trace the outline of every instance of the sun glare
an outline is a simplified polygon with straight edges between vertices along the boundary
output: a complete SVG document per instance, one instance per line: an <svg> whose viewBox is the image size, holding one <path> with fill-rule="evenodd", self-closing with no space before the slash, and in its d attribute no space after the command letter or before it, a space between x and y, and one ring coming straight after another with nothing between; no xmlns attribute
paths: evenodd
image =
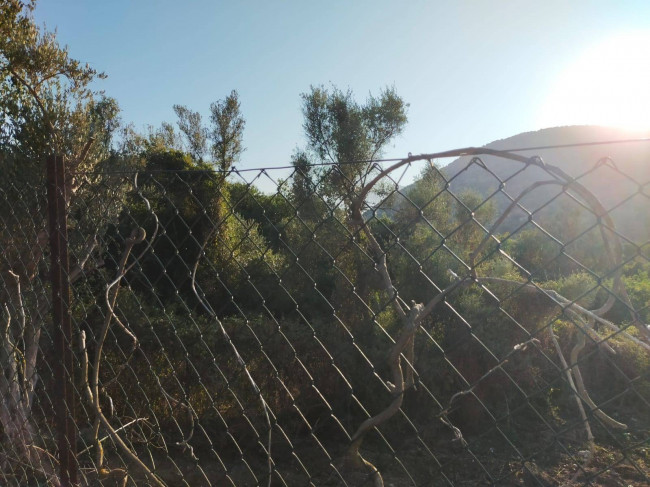
<svg viewBox="0 0 650 487"><path fill-rule="evenodd" d="M541 110L540 127L579 124L599 125L623 128L632 131L641 131L650 130L650 31L638 31L614 36L590 48L558 77L549 94Z"/></svg>

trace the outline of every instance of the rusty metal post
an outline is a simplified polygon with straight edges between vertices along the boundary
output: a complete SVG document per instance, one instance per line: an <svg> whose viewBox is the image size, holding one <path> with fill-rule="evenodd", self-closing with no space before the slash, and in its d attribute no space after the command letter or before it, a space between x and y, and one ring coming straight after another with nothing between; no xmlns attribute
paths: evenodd
<svg viewBox="0 0 650 487"><path fill-rule="evenodd" d="M53 365L55 378L55 387L54 394L56 405L58 444L61 482L62 487L78 485L78 466L76 458L76 434L73 416L75 407L74 402L74 377L72 347L72 332L70 307L69 265L65 184L65 170L62 158L58 156L50 156L47 161L47 189L51 266L52 300L54 351L55 361Z"/></svg>

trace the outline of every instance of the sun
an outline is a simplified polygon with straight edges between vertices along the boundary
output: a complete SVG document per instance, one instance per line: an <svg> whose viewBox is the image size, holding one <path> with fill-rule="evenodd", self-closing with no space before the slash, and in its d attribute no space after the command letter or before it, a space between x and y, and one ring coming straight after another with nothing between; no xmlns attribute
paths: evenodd
<svg viewBox="0 0 650 487"><path fill-rule="evenodd" d="M549 93L540 112L540 127L581 124L598 125L622 128L632 131L643 131L650 130L650 31L634 31L613 36L590 48L558 76Z"/></svg>

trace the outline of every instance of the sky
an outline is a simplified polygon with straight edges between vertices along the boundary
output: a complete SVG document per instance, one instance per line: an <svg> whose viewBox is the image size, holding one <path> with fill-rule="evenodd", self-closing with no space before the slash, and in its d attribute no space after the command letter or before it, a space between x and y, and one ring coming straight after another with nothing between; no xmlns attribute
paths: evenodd
<svg viewBox="0 0 650 487"><path fill-rule="evenodd" d="M650 127L650 1L508 0L481 1L295 0L262 1L174 0L40 0L35 11L35 21L57 31L60 43L68 45L72 56L109 75L95 86L119 101L123 120L138 127L176 121L172 106L179 103L208 116L210 103L223 98L236 88L247 123L243 139L246 149L237 168L285 166L296 148L304 146L300 97L313 84L352 89L359 101L389 85L407 102L409 123L404 132L382 155L389 158L485 144L523 132L550 126L580 124L621 125L636 128Z"/></svg>

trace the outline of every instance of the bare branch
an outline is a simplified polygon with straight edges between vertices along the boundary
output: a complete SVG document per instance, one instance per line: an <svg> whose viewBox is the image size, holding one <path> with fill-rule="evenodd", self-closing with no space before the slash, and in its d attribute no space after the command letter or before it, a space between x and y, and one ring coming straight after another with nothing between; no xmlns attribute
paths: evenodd
<svg viewBox="0 0 650 487"><path fill-rule="evenodd" d="M570 355L571 365L571 371L573 375L579 396L589 407L594 415L596 416L604 423L608 426L618 429L627 429L626 425L615 420L603 412L593 401L586 390L578 364L578 356L585 346L585 334L578 331L577 334L577 341L572 350Z"/></svg>
<svg viewBox="0 0 650 487"><path fill-rule="evenodd" d="M606 326L618 333L624 336L631 341L645 349L650 351L650 345L631 335L610 321L603 318L596 313L603 313L604 306L596 310L592 311L586 309L575 302L568 299L551 289L546 289L530 283L500 278L488 277L478 277L475 281L479 283L492 282L502 284L518 286L518 289L531 293L543 293L553 300L570 314L572 312L585 315L586 317Z"/></svg>
<svg viewBox="0 0 650 487"><path fill-rule="evenodd" d="M105 416L102 411L99 398L100 391L99 384L99 374L103 348L112 319L115 315L114 308L119 291L119 284L130 267L127 263L130 253L135 245L144 241L146 234L143 228L137 228L132 231L131 235L126 241L126 245L119 263L116 278L106 286L105 297L108 310L104 323L99 335L93 367L93 372L89 387L92 400L92 406L96 415L94 431L94 440L99 452L101 449L98 437L98 423L102 424L112 438L119 446L127 458L142 470L149 480L160 487L164 487L162 480L145 465L131 450ZM98 467L102 465L100 460Z"/></svg>

